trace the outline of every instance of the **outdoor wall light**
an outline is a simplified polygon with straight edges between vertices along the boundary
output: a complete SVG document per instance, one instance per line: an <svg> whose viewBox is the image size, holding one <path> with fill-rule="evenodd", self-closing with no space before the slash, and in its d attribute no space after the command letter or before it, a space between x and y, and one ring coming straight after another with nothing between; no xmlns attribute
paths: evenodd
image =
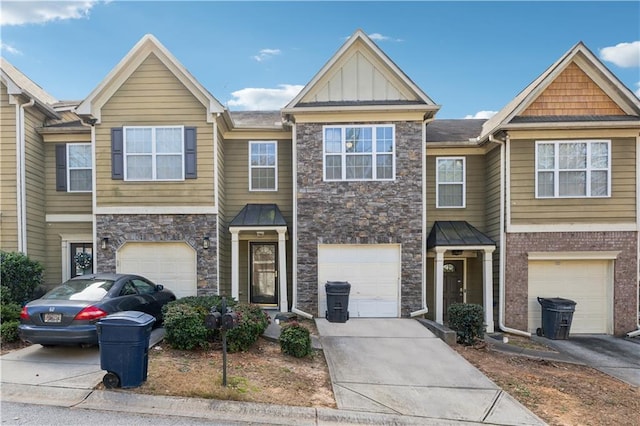
<svg viewBox="0 0 640 426"><path fill-rule="evenodd" d="M205 249L209 249L210 245L210 240L208 236L205 236L203 240L203 248Z"/></svg>
<svg viewBox="0 0 640 426"><path fill-rule="evenodd" d="M455 256L459 256L463 254L463 251L461 250L452 250L452 254Z"/></svg>
<svg viewBox="0 0 640 426"><path fill-rule="evenodd" d="M103 250L107 248L108 243L109 239L108 237L103 237L101 241L101 247Z"/></svg>

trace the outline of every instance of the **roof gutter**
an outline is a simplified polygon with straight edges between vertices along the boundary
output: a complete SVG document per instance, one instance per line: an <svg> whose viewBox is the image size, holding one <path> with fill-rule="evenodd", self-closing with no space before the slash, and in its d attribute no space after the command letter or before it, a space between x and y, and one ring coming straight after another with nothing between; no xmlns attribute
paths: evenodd
<svg viewBox="0 0 640 426"><path fill-rule="evenodd" d="M489 133L488 141L500 145L500 161L501 165L500 170L500 226L499 279L499 292L498 327L505 332L527 337L531 337L531 333L524 331L515 329L508 327L504 324L505 300L505 284L504 280L505 270L505 243L506 239L505 222L505 204L506 192L510 187L505 183L509 177L509 169L508 164L505 160L507 155L505 155L509 138L508 134L504 140L496 139L493 133Z"/></svg>
<svg viewBox="0 0 640 426"><path fill-rule="evenodd" d="M16 161L17 171L16 169L17 187L17 233L18 251L27 254L27 243L26 198L26 148L25 121L25 108L31 107L35 105L35 98L31 97L29 101L25 103L17 105L16 130L16 146L17 150Z"/></svg>

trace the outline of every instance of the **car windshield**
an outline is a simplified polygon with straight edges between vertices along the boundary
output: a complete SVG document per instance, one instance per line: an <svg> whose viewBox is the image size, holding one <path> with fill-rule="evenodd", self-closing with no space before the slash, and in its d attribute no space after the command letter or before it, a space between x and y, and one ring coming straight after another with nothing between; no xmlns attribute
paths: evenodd
<svg viewBox="0 0 640 426"><path fill-rule="evenodd" d="M113 286L114 282L110 280L84 280L70 280L55 288L50 291L41 298L45 299L66 300L73 300L96 301L101 300Z"/></svg>

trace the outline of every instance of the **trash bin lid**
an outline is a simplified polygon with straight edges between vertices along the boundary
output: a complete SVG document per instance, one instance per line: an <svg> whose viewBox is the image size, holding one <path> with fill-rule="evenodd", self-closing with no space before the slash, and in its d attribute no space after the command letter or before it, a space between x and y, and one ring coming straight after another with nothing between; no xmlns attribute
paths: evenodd
<svg viewBox="0 0 640 426"><path fill-rule="evenodd" d="M345 281L327 281L325 285L326 290L327 289L349 289L351 286L349 282Z"/></svg>
<svg viewBox="0 0 640 426"><path fill-rule="evenodd" d="M135 326L136 327L146 326L154 322L155 322L155 317L146 313L138 311L122 311L107 316L98 321L96 324L101 325Z"/></svg>
<svg viewBox="0 0 640 426"><path fill-rule="evenodd" d="M539 303L544 306L555 307L561 307L572 306L577 305L575 301L569 299L557 297L553 298L546 298L538 297Z"/></svg>

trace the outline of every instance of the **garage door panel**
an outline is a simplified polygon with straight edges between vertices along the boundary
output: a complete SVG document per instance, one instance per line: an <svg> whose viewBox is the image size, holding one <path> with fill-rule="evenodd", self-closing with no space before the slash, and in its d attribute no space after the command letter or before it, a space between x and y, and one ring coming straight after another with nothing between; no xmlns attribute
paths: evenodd
<svg viewBox="0 0 640 426"><path fill-rule="evenodd" d="M319 316L324 316L326 309L326 294L325 285L327 281L348 281L351 285L349 300L349 311L350 317L398 317L398 297L400 262L400 245L320 245L318 251L318 284Z"/></svg>
<svg viewBox="0 0 640 426"><path fill-rule="evenodd" d="M571 334L588 333L612 333L612 313L611 290L612 286L611 269L611 261L603 260L560 260L556 261L530 261L529 266L529 298L528 302L529 316L529 331L534 332L541 324L541 307L536 297L559 297L574 300L576 304L571 329Z"/></svg>
<svg viewBox="0 0 640 426"><path fill-rule="evenodd" d="M163 243L145 243L131 242L126 244L117 252L117 272L138 274L146 277L157 283L162 284L179 298L189 296L196 296L197 289L196 252L186 243L179 242Z"/></svg>

